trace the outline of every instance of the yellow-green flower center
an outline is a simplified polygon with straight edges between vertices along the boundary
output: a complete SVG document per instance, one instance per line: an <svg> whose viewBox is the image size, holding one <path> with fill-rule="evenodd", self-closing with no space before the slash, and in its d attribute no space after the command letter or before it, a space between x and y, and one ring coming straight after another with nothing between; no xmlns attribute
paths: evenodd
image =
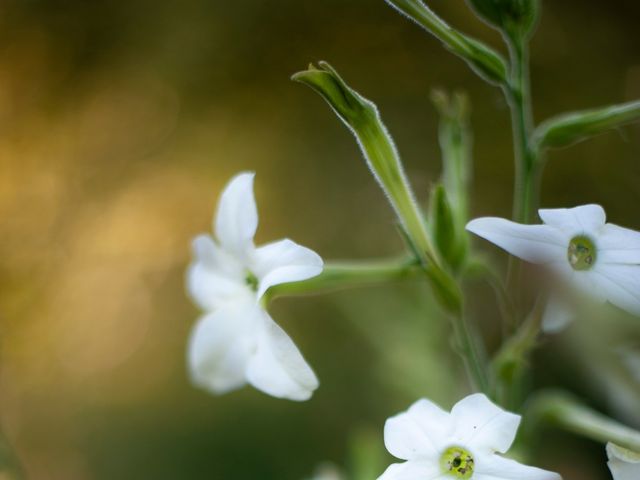
<svg viewBox="0 0 640 480"><path fill-rule="evenodd" d="M581 271L590 269L596 261L596 250L594 242L589 238L585 236L575 236L570 242L567 253L567 257L573 269Z"/></svg>
<svg viewBox="0 0 640 480"><path fill-rule="evenodd" d="M252 272L248 271L247 272L245 278L245 282L254 293L258 290L258 283L259 283L258 279Z"/></svg>
<svg viewBox="0 0 640 480"><path fill-rule="evenodd" d="M442 455L440 461L440 465L443 472L455 478L466 480L472 478L474 467L474 461L473 457L469 451L461 447L453 446L445 450Z"/></svg>

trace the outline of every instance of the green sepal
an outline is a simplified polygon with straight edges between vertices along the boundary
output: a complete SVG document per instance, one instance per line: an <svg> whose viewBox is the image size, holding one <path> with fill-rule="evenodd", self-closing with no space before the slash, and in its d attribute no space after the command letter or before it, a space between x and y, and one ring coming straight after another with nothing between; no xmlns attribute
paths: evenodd
<svg viewBox="0 0 640 480"><path fill-rule="evenodd" d="M539 0L467 0L477 15L490 25L503 32L509 37L523 39L531 35L536 26L540 11L540 5Z"/></svg>
<svg viewBox="0 0 640 480"><path fill-rule="evenodd" d="M466 255L466 233L456 219L448 199L447 193L443 185L437 184L432 191L431 202L431 215L430 222L434 243L440 254L447 264L455 271L459 269L464 262Z"/></svg>
<svg viewBox="0 0 640 480"><path fill-rule="evenodd" d="M377 113L375 105L370 101L366 99L348 86L333 67L326 62L320 60L318 64L320 68L316 68L313 64L309 65L308 69L294 74L291 78L295 81L306 84L322 96L336 113L342 121L352 128L364 123L375 120Z"/></svg>
<svg viewBox="0 0 640 480"><path fill-rule="evenodd" d="M551 147L561 147L569 145L640 119L640 100L607 107L564 114L547 120L538 126L534 134L534 144L540 149Z"/></svg>
<svg viewBox="0 0 640 480"><path fill-rule="evenodd" d="M497 52L481 42L466 35L449 26L446 22L439 17L420 0L384 0L391 6L418 24L441 41L446 48L463 59L476 73L489 82L494 84L503 85L507 83L507 65L503 57Z"/></svg>

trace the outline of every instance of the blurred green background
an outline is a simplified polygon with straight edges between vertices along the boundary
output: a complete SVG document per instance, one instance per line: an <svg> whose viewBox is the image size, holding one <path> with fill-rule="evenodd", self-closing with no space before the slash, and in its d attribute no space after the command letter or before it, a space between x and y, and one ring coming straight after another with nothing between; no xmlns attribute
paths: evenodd
<svg viewBox="0 0 640 480"><path fill-rule="evenodd" d="M473 107L475 174L473 214L510 215L512 162L508 112L500 91L483 83L439 43L378 0L271 1L7 0L0 3L0 335L0 424L22 460L29 478L62 480L125 479L302 479L324 460L345 466L382 449L383 420L425 395L448 407L466 392L458 361L449 354L449 334L422 285L404 283L305 299L279 299L272 309L273 316L290 333L320 377L321 387L311 401L301 404L273 399L250 388L217 398L189 386L184 363L187 334L198 314L184 294L183 281L193 235L208 230L216 199L225 182L239 170L257 170L256 191L260 213L259 243L287 236L318 251L325 259L383 257L401 250L391 211L362 162L353 139L318 97L288 78L311 61L329 60L353 86L377 103L405 161L411 180L422 201L440 174L436 115L427 96L434 86L468 91ZM564 111L640 98L640 4L631 0L545 2L541 25L531 47L536 120ZM634 372L624 368L617 348L634 348L640 340L638 322L622 319L612 323L581 323L546 344L535 360L534 384L565 386L615 417L640 427L640 402L636 386L621 386ZM541 201L547 208L599 201L613 222L640 229L640 127L633 126L551 154ZM609 479L602 446L548 430L536 463L562 472L567 479ZM430 5L455 26L501 49L499 35L474 18L463 0L431 0ZM492 349L497 341L496 311L489 291L478 285L474 310ZM376 476L392 458L385 455L371 467ZM504 263L499 251L477 244Z"/></svg>

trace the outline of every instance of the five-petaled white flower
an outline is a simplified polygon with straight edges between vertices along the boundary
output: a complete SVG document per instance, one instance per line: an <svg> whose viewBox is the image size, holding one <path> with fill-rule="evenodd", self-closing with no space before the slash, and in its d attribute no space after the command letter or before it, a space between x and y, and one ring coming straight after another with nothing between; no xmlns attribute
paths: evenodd
<svg viewBox="0 0 640 480"><path fill-rule="evenodd" d="M187 288L193 299L205 312L193 330L188 351L188 362L191 378L196 385L216 393L224 393L238 388L247 383L272 396L294 400L307 400L318 385L317 378L291 339L272 319L259 302L269 287L282 283L304 280L322 273L323 261L315 252L286 239L256 247L253 240L258 224L258 217L253 191L254 173L241 173L231 180L221 195L214 223L216 240L204 233L193 240L194 259L187 272Z"/></svg>
<svg viewBox="0 0 640 480"><path fill-rule="evenodd" d="M473 394L459 401L449 413L428 400L422 399L413 404L408 410L387 420L384 431L385 444L390 453L407 462L390 465L378 480L525 480L561 480L558 474L522 464L496 454L506 452L514 441L521 417L503 410L494 404L484 394Z"/></svg>
<svg viewBox="0 0 640 480"><path fill-rule="evenodd" d="M606 449L609 461L608 460L608 465L614 479L615 480L636 480L640 479L640 454L631 451L618 446L612 443L608 443Z"/></svg>
<svg viewBox="0 0 640 480"><path fill-rule="evenodd" d="M591 204L567 209L541 209L538 214L544 223L537 225L524 225L501 218L489 217L474 219L466 225L468 230L492 242L510 253L527 261L547 266L570 284L597 301L603 303L607 301L633 314L640 314L640 233L607 222L602 206ZM547 330L557 330L569 319L570 314L557 299L553 299L545 315L545 326Z"/></svg>

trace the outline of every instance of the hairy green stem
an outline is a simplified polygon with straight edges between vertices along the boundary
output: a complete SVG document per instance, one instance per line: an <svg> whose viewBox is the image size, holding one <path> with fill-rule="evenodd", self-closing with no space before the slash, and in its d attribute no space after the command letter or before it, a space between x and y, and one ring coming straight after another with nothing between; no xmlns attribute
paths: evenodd
<svg viewBox="0 0 640 480"><path fill-rule="evenodd" d="M387 3L415 22L441 41L447 49L466 61L471 68L488 82L499 85L503 85L507 82L506 63L501 55L486 45L454 29L438 16L421 0L386 0Z"/></svg>
<svg viewBox="0 0 640 480"><path fill-rule="evenodd" d="M510 83L507 92L511 113L514 142L515 168L515 183L514 187L513 216L515 221L526 223L530 220L531 211L537 205L538 169L536 154L530 147L530 138L533 128L533 120L529 80L528 51L527 40L519 38L508 39L512 69Z"/></svg>
<svg viewBox="0 0 640 480"><path fill-rule="evenodd" d="M640 453L640 432L602 414L586 406L575 398L563 392L544 392L537 395L529 405L527 416L530 425L536 424L541 420L568 431L602 443L612 442L620 446Z"/></svg>
<svg viewBox="0 0 640 480"><path fill-rule="evenodd" d="M540 178L540 163L537 157L537 151L531 148L531 137L533 129L533 119L529 75L528 46L528 39L514 35L507 35L506 40L509 47L511 63L511 75L509 83L505 90L511 114L514 149L514 161L515 177L513 195L513 220L522 223L528 223L531 219L531 213L537 207ZM513 295L514 303L517 309L521 302L521 262L511 255L508 262L506 286Z"/></svg>
<svg viewBox="0 0 640 480"><path fill-rule="evenodd" d="M414 260L401 259L382 260L370 262L338 262L327 264L320 275L303 281L280 284L270 288L265 295L267 302L281 296L304 295L324 293L330 291L353 288L403 279L415 277L422 274L422 269Z"/></svg>
<svg viewBox="0 0 640 480"><path fill-rule="evenodd" d="M365 156L372 166L372 170L381 184L382 188L387 192L399 218L425 263L432 263L439 267L440 261L432 244L422 213L419 209L408 181L405 175L396 149L384 127L380 122L364 122L356 131L358 140ZM394 168L388 168L391 164ZM382 174L379 170L385 170Z"/></svg>
<svg viewBox="0 0 640 480"><path fill-rule="evenodd" d="M486 363L480 354L480 350L477 342L478 336L477 332L472 332L463 312L460 312L451 316L455 339L457 349L463 360L468 376L476 388L489 396L493 396L492 390L491 381L486 368Z"/></svg>
<svg viewBox="0 0 640 480"><path fill-rule="evenodd" d="M476 258L466 264L465 276L469 278L478 278L486 282L494 291L498 308L506 330L504 334L513 329L515 325L516 317L514 306L501 277L485 260Z"/></svg>
<svg viewBox="0 0 640 480"><path fill-rule="evenodd" d="M493 358L492 365L496 380L496 394L502 405L508 408L516 408L520 400L517 387L520 383L523 372L527 365L529 353L536 347L540 333L545 304L540 300L531 313L510 338L505 341Z"/></svg>

